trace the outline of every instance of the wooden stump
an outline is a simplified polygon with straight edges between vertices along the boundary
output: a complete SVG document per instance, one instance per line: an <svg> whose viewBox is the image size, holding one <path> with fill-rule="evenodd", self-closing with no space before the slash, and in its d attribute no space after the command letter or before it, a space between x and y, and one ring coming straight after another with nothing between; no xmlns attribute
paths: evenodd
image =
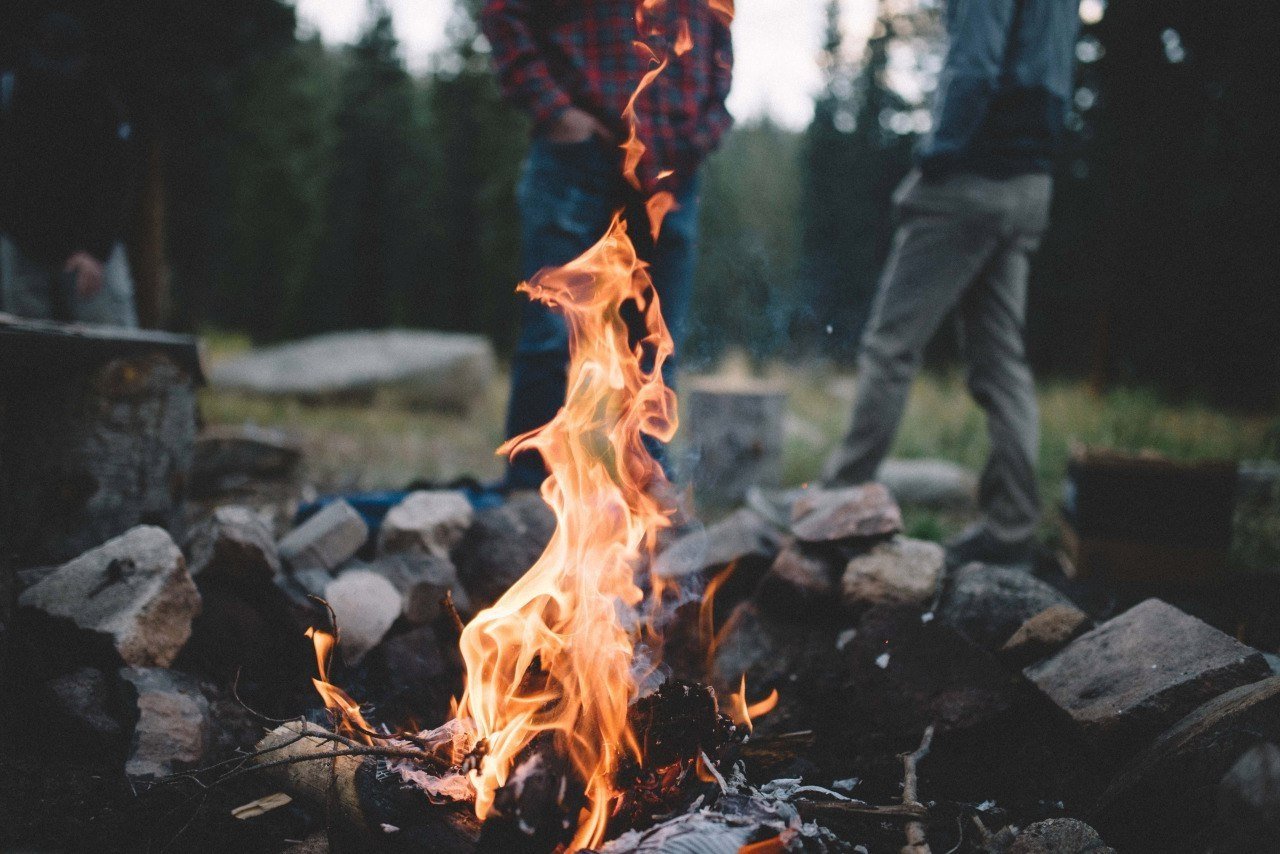
<svg viewBox="0 0 1280 854"><path fill-rule="evenodd" d="M64 562L139 524L156 524L180 538L196 425L195 384L201 380L195 340L187 337L95 327L63 326L0 316L0 451L0 551L11 553L17 566Z"/></svg>
<svg viewBox="0 0 1280 854"><path fill-rule="evenodd" d="M775 487L780 484L782 474L783 420L787 394L774 385L750 381L737 381L725 384L708 379L690 383L685 398L688 407L689 445L696 461L693 466L692 479L699 500L714 505L731 505L741 502L750 486Z"/></svg>

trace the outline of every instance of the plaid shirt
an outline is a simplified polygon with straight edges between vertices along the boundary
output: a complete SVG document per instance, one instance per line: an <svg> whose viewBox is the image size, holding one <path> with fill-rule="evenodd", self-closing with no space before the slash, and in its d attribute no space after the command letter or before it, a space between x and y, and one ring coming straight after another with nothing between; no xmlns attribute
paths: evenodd
<svg viewBox="0 0 1280 854"><path fill-rule="evenodd" d="M532 116L536 129L547 129L571 106L589 112L612 130L620 141L629 133L621 115L631 95L652 63L646 51L637 47L636 0L487 0L482 16L483 31L490 42L504 96ZM687 177L716 145L733 121L724 104L731 81L732 49L729 31L704 0L666 0L660 11L649 16L670 39L664 47L656 36L646 41L669 56L670 65L643 91L637 103L638 135L647 148L637 173L647 190L654 191L658 172L669 169ZM676 57L674 45L681 19L687 21L693 49Z"/></svg>

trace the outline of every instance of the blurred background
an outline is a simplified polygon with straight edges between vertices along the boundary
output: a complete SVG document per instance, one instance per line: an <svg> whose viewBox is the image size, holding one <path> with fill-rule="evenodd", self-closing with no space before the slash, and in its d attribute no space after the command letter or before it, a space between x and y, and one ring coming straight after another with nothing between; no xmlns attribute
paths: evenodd
<svg viewBox="0 0 1280 854"><path fill-rule="evenodd" d="M52 6L84 20L99 75L116 89L133 125L138 161L127 236L142 325L202 333L215 360L250 347L334 330L418 327L483 334L502 357L510 351L516 328L517 221L513 189L527 140L525 121L500 102L474 0L112 0L84 3L6 2L0 26L0 60L10 59L24 20ZM1262 0L1082 0L1069 154L1059 162L1052 228L1034 266L1027 344L1043 386L1045 490L1054 501L1072 441L1191 457L1280 458L1280 293L1276 273L1280 124L1274 121L1280 15ZM706 167L702 239L686 371L768 376L789 386L783 480L797 483L813 476L846 419L856 345L891 237L889 194L910 165L912 145L929 127L929 105L943 51L940 2L929 0L742 0L736 21L735 131ZM374 407L311 407L208 389L202 402L205 420L286 425L312 442L318 482L331 487L371 487L419 476L493 475L506 389L498 375L467 418ZM964 395L952 334L939 334L894 454L942 457L977 467L986 451L981 416Z"/></svg>

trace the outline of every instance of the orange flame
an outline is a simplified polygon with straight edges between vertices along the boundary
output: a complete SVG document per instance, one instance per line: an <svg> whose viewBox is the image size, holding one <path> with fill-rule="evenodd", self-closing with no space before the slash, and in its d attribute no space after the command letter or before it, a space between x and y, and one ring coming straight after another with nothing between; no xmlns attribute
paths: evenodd
<svg viewBox="0 0 1280 854"><path fill-rule="evenodd" d="M748 704L746 698L746 687L745 674L742 675L740 683L739 691L731 694L728 699L728 707L727 711L732 719L736 724L745 725L749 732L754 730L753 720L758 718L771 711L775 708L779 699L778 691L774 689L766 698L753 704Z"/></svg>
<svg viewBox="0 0 1280 854"><path fill-rule="evenodd" d="M363 717L358 705L345 691L329 682L329 663L338 640L336 635L310 626L305 632L306 636L312 639L317 659L318 678L312 678L313 684L323 700L326 707L334 716L338 733L368 744L373 743L367 733L373 729Z"/></svg>
<svg viewBox="0 0 1280 854"><path fill-rule="evenodd" d="M602 841L621 749L639 753L627 727L627 709L637 690L632 671L633 634L623 622L619 605L635 607L643 598L633 575L643 553L651 552L672 511L653 497L651 487L666 477L642 444L642 433L669 442L677 427L674 394L662 383L661 366L674 348L645 265L637 257L620 216L615 216L605 236L582 256L562 268L542 271L519 289L565 313L571 352L566 403L549 424L504 444L499 452L540 451L550 472L541 493L556 515L557 527L541 558L493 607L477 615L462 633L461 646L469 678L459 714L473 719L478 737L488 740L488 755L471 778L477 792L477 812L484 818L518 753L539 733L550 731L586 786L589 806L572 845L574 849ZM639 308L647 334L633 348L621 307L630 301Z"/></svg>
<svg viewBox="0 0 1280 854"><path fill-rule="evenodd" d="M724 26L729 26L733 20L735 12L734 7L734 0L708 0L708 6Z"/></svg>
<svg viewBox="0 0 1280 854"><path fill-rule="evenodd" d="M630 97L623 111L623 117L629 124L629 134L627 140L620 146L624 152L623 176L635 189L641 189L641 184L635 172L647 148L639 138L636 105L641 94L667 67L669 60L665 55L660 60L652 48L642 42L635 42L636 46L648 53L651 61L658 64L647 71Z"/></svg>

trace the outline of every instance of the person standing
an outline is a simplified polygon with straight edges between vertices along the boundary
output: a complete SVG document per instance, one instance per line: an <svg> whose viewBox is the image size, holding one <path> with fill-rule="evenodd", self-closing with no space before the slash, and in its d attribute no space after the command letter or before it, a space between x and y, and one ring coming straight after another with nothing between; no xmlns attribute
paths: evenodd
<svg viewBox="0 0 1280 854"><path fill-rule="evenodd" d="M135 164L131 128L117 99L90 67L87 35L79 19L56 10L36 17L30 38L23 41L10 68L0 67L0 311L24 317L137 327L132 279L121 237Z"/></svg>
<svg viewBox="0 0 1280 854"><path fill-rule="evenodd" d="M861 347L857 388L849 431L825 463L824 480L828 485L852 485L873 479L893 440L926 344L952 308L958 311L969 390L987 415L990 454L979 483L982 520L948 543L948 561L954 565L974 561L1015 564L1029 559L1040 509L1036 478L1039 432L1034 382L1025 357L1023 340L1029 260L1047 226L1052 188L1051 167L1062 142L1072 81L1078 20L1077 0L947 0L945 21L950 42L936 95L932 129L917 150L917 165L895 192L894 204L899 223Z"/></svg>
<svg viewBox="0 0 1280 854"><path fill-rule="evenodd" d="M639 96L636 106L638 138L647 148L636 172L639 190L623 179L621 143L629 133L622 115L632 93L651 66L650 55L636 45L637 0L487 0L481 18L504 96L532 119L532 140L517 190L521 219L521 276L527 279L540 269L567 264L603 236L615 211L624 210L629 234L641 258L649 263L651 276L678 353L685 334L698 231L698 166L732 124L725 103L731 81L732 51L729 27L704 0L668 0L648 15L654 31L671 34L667 66ZM513 364L505 435L521 435L550 421L566 398L568 333L563 318L540 302L525 301ZM508 489L536 489L547 474L538 453L526 450L509 463L503 486ZM644 203L653 193L671 191L678 206L666 216L656 241L651 238ZM673 384L674 359L664 364L664 380ZM687 31L689 43L676 52L676 37ZM654 442L649 448L661 459L663 450Z"/></svg>

